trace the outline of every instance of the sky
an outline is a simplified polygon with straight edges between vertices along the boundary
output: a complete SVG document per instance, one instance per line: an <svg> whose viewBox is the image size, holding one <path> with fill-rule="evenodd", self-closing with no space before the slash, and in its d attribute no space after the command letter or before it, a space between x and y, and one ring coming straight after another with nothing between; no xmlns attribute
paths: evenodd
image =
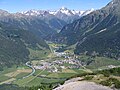
<svg viewBox="0 0 120 90"><path fill-rule="evenodd" d="M103 7L112 0L0 0L0 9L2 9L13 13L18 12L24 11L32 9L43 10L56 10L62 7L66 7L70 9L79 10L87 10L92 8L97 9L99 9Z"/></svg>

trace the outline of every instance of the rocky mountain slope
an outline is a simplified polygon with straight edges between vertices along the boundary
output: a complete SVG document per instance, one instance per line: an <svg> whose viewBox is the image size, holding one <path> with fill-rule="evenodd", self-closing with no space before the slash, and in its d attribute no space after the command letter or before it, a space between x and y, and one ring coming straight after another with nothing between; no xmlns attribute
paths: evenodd
<svg viewBox="0 0 120 90"><path fill-rule="evenodd" d="M60 33L53 37L57 39L54 39L54 41L55 41L68 44L68 45L77 44L75 51L76 54L78 54L86 52L89 54L93 54L91 53L96 52L97 54L106 56L113 57L119 59L120 55L120 20L120 1L118 0L112 0L110 3L101 9L99 10L97 10L83 17L78 20L75 21L71 24L67 24L69 25L64 26Z"/></svg>

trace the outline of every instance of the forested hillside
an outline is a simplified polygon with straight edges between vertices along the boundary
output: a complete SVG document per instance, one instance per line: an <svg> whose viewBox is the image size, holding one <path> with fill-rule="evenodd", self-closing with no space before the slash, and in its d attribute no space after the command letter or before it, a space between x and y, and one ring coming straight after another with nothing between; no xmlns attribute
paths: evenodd
<svg viewBox="0 0 120 90"><path fill-rule="evenodd" d="M48 45L40 38L36 36L32 33L28 31L19 29L18 27L18 29L12 28L8 28L1 25L0 28L0 43L1 41L0 46L0 70L2 70L4 66L10 67L14 64L16 64L16 65L24 63L28 61L29 59L29 55L30 53L28 49L26 48L32 48L41 50L43 49L39 47L42 47L46 49L49 49Z"/></svg>
<svg viewBox="0 0 120 90"><path fill-rule="evenodd" d="M119 59L120 55L120 35L119 36L120 32L120 1L118 0L112 0L111 2L101 9L99 10L97 10L83 17L78 20L74 21L74 22L63 27L63 28L59 34L54 35L53 40L55 42L64 43L70 45L76 44L76 46L75 53L77 54L84 53L91 54L94 52L99 55L113 57Z"/></svg>

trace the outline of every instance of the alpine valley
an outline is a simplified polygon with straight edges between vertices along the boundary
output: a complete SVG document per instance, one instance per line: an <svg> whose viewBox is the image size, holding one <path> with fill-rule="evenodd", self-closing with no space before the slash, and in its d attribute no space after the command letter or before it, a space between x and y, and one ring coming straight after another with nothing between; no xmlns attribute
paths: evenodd
<svg viewBox="0 0 120 90"><path fill-rule="evenodd" d="M25 62L27 61L29 57L28 57L30 53L27 49L27 47L35 48L39 48L38 45L41 47L48 49L49 48L47 44L45 43L44 39L48 37L50 37L60 31L61 28L68 23L79 18L88 14L93 11L93 9L85 11L80 11L70 10L64 7L63 6L60 10L54 11L36 10L32 10L19 13L10 13L6 11L2 10L0 10L0 39L2 43L0 45L0 52L1 68L5 65L9 66L13 63L17 64L18 63Z"/></svg>
<svg viewBox="0 0 120 90"><path fill-rule="evenodd" d="M26 11L14 13L9 12L4 10L0 10L0 90L60 90L120 90L120 0L113 0L104 7L100 9L96 10L92 9L84 11L78 10L71 10L65 7L63 7L57 10L34 10L34 9Z"/></svg>

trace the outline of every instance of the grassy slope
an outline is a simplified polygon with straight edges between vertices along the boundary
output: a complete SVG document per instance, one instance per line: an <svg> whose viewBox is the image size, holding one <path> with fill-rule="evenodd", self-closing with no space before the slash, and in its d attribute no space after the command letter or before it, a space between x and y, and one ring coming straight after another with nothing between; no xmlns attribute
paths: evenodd
<svg viewBox="0 0 120 90"><path fill-rule="evenodd" d="M49 55L50 51L49 49L43 50L36 50L29 48L28 49L30 52L29 58L32 59L43 59L47 57Z"/></svg>
<svg viewBox="0 0 120 90"><path fill-rule="evenodd" d="M117 66L120 65L120 61L118 60L113 59L104 57L99 57L91 58L90 56L83 55L79 56L79 59L86 63L91 60L93 61L88 65L85 67L91 69L96 69L100 68L104 69L108 67L105 66L113 65Z"/></svg>

